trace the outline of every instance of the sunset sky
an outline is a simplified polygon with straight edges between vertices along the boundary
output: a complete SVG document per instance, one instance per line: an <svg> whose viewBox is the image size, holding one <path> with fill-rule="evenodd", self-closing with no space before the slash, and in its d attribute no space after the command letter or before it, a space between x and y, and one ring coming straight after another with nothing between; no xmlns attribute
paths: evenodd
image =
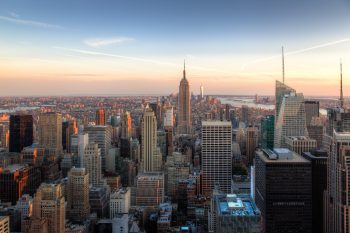
<svg viewBox="0 0 350 233"><path fill-rule="evenodd" d="M0 0L0 95L107 95L168 94L177 92L179 83L182 76L183 60L186 59L187 74L193 93L198 94L202 82L206 94L249 94L274 95L274 79L281 79L281 46L285 46L285 61L286 83L306 95L338 95L339 77L339 61L343 61L344 94L350 97L350 0L244 0L240 1L172 0L129 0L121 1L61 0L57 1L27 0Z"/></svg>

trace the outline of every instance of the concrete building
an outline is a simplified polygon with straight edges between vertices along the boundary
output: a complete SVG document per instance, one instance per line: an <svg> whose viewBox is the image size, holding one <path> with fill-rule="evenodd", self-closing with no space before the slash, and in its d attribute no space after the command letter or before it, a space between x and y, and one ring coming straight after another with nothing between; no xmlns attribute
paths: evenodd
<svg viewBox="0 0 350 233"><path fill-rule="evenodd" d="M247 194L228 194L216 193L214 192L211 202L209 214L209 233L229 233L233 232L238 233L261 233L262 227L262 220L260 211L255 204L251 197Z"/></svg>
<svg viewBox="0 0 350 233"><path fill-rule="evenodd" d="M83 223L88 217L90 213L89 196L89 175L84 168L77 168L73 167L68 174L68 183L66 188L67 198L67 218L73 222L79 222Z"/></svg>
<svg viewBox="0 0 350 233"><path fill-rule="evenodd" d="M246 151L247 163L249 166L253 165L253 163L255 155L255 151L258 146L258 134L259 136L258 128L254 127L248 127L246 130Z"/></svg>
<svg viewBox="0 0 350 233"><path fill-rule="evenodd" d="M43 148L52 149L59 151L62 151L62 116L60 113L52 112L46 112L48 113L44 113L40 114L38 124L38 125L39 147Z"/></svg>
<svg viewBox="0 0 350 233"><path fill-rule="evenodd" d="M10 220L8 216L0 216L0 233L10 233Z"/></svg>
<svg viewBox="0 0 350 233"><path fill-rule="evenodd" d="M163 202L164 198L164 173L153 172L151 173L142 173L137 176L136 181L136 205L139 206L151 208L156 208L159 204Z"/></svg>
<svg viewBox="0 0 350 233"><path fill-rule="evenodd" d="M191 120L190 93L190 85L186 77L186 72L185 67L184 65L183 76L179 86L178 105L178 133L181 134L189 134L191 131Z"/></svg>
<svg viewBox="0 0 350 233"><path fill-rule="evenodd" d="M16 152L20 153L24 147L31 146L33 142L33 119L32 115L11 115L10 118L10 125L9 148L9 152Z"/></svg>
<svg viewBox="0 0 350 233"><path fill-rule="evenodd" d="M318 117L319 117L319 101L315 101L307 100L308 101L304 101L305 108L306 124L308 127L311 123L313 118Z"/></svg>
<svg viewBox="0 0 350 233"><path fill-rule="evenodd" d="M94 186L100 186L102 183L102 169L101 161L102 163L101 154L101 149L99 148L97 143L91 143L86 146L83 162L84 160L84 167L89 176L89 183L93 185Z"/></svg>
<svg viewBox="0 0 350 233"><path fill-rule="evenodd" d="M226 193L230 193L231 189L232 169L232 135L231 122L223 121L203 121L202 124L202 162L201 166L202 176L202 194L207 196L211 196L212 191L214 187L214 184L219 183L220 189Z"/></svg>
<svg viewBox="0 0 350 233"><path fill-rule="evenodd" d="M48 219L48 233L65 233L65 199L63 195L62 184L52 184L42 183L35 194L33 204L34 202L33 216L34 218L43 219Z"/></svg>
<svg viewBox="0 0 350 233"><path fill-rule="evenodd" d="M130 209L131 197L131 193L130 188L120 188L119 190L115 190L115 191L111 193L110 198L110 218L112 219L118 216L118 214L128 214Z"/></svg>
<svg viewBox="0 0 350 233"><path fill-rule="evenodd" d="M16 207L16 209L20 211L21 213L21 222L25 221L23 220L30 217L33 215L33 199L30 195L26 194L22 195L17 202Z"/></svg>
<svg viewBox="0 0 350 233"><path fill-rule="evenodd" d="M296 137L298 136L290 136L285 138L286 147L290 150L295 152L300 155L304 152L309 152L316 149L317 147L317 141L314 139L309 138L311 137L302 136Z"/></svg>
<svg viewBox="0 0 350 233"><path fill-rule="evenodd" d="M244 125L248 125L249 123L249 107L246 105L242 105L241 108L241 117L240 121L244 123L246 124Z"/></svg>
<svg viewBox="0 0 350 233"><path fill-rule="evenodd" d="M91 126L84 128L84 132L88 133L88 137L89 143L97 143L99 148L101 149L102 169L104 172L106 167L106 163L105 159L111 146L112 134L112 128L111 126L103 125L99 125L97 126Z"/></svg>
<svg viewBox="0 0 350 233"><path fill-rule="evenodd" d="M284 148L276 148L273 150L265 149L256 152L254 175L255 186L254 187L254 194L256 205L260 209L263 219L263 226L264 232L269 233L291 232L296 233L312 233L312 177L311 162L296 153Z"/></svg>
<svg viewBox="0 0 350 233"><path fill-rule="evenodd" d="M104 109L98 109L97 111L96 109L95 124L101 126L107 125L106 124L106 113Z"/></svg>
<svg viewBox="0 0 350 233"><path fill-rule="evenodd" d="M141 141L142 161L142 169L144 172L161 171L161 166L162 158L159 147L157 147L157 122L156 118L152 109L146 108L143 115L141 126L141 137L142 143Z"/></svg>

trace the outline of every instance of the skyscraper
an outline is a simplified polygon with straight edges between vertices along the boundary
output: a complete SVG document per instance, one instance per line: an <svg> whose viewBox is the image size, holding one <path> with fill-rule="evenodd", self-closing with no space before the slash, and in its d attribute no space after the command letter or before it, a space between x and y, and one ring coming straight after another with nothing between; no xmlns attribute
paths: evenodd
<svg viewBox="0 0 350 233"><path fill-rule="evenodd" d="M65 233L65 199L63 195L62 184L52 184L42 183L34 196L33 206L34 204L33 213L34 218L44 219L48 220L48 233Z"/></svg>
<svg viewBox="0 0 350 233"><path fill-rule="evenodd" d="M296 233L312 233L312 188L311 163L298 154L287 149L275 149L273 150L265 149L261 151L257 151L255 161L255 201L262 214L264 232L269 233L291 232Z"/></svg>
<svg viewBox="0 0 350 233"><path fill-rule="evenodd" d="M99 148L97 143L89 143L85 148L84 157L83 161L84 167L89 176L89 182L94 186L100 186L101 184L102 173L101 166L101 149Z"/></svg>
<svg viewBox="0 0 350 233"><path fill-rule="evenodd" d="M275 94L275 122L276 120L277 122L280 111L280 108L282 104L283 100L283 98L287 93L287 95L293 92L297 92L294 89L277 80L276 79Z"/></svg>
<svg viewBox="0 0 350 233"><path fill-rule="evenodd" d="M12 152L21 152L23 148L32 145L33 141L33 119L32 115L11 115L10 118L10 130L9 151Z"/></svg>
<svg viewBox="0 0 350 233"><path fill-rule="evenodd" d="M137 176L136 181L136 205L151 208L155 208L161 203L164 201L164 175L163 173L153 172L151 172L146 173L142 173Z"/></svg>
<svg viewBox="0 0 350 233"><path fill-rule="evenodd" d="M332 138L330 154L329 156L327 170L327 189L324 196L325 223L324 228L324 232L328 233L339 232L345 233L350 231L350 223L348 220L350 217L350 205L348 201L350 197L350 189L348 183L350 176L350 132L338 132L334 131Z"/></svg>
<svg viewBox="0 0 350 233"><path fill-rule="evenodd" d="M71 221L83 223L86 220L90 213L89 196L89 174L87 174L85 168L78 168L72 167L68 174L68 182L66 191L67 193L67 216Z"/></svg>
<svg viewBox="0 0 350 233"><path fill-rule="evenodd" d="M62 125L62 142L63 150L65 150L68 152L70 152L71 146L71 137L72 135L77 133L78 131L78 130L75 119L70 119L68 120L63 122Z"/></svg>
<svg viewBox="0 0 350 233"><path fill-rule="evenodd" d="M306 124L308 127L311 123L313 118L315 117L319 117L319 101L306 101L304 102L305 108Z"/></svg>
<svg viewBox="0 0 350 233"><path fill-rule="evenodd" d="M304 100L304 96L300 93L296 93L292 92L292 93L284 95L279 110L278 118L275 125L275 134L274 147L286 147L285 141L285 137L290 136L306 136L308 135L306 126Z"/></svg>
<svg viewBox="0 0 350 233"><path fill-rule="evenodd" d="M265 149L272 149L274 145L274 128L275 120L274 115L269 115L262 118L261 123L261 147Z"/></svg>
<svg viewBox="0 0 350 233"><path fill-rule="evenodd" d="M231 122L223 121L203 121L202 124L202 172L203 176L202 181L202 194L210 197L215 184L218 183L220 187L220 190L226 193L230 193L231 189L232 165L232 131Z"/></svg>
<svg viewBox="0 0 350 233"><path fill-rule="evenodd" d="M241 122L244 122L247 126L249 123L249 107L246 105L242 105L241 108Z"/></svg>
<svg viewBox="0 0 350 233"><path fill-rule="evenodd" d="M106 125L106 117L105 110L103 109L98 109L100 110L96 110L95 124L98 125Z"/></svg>
<svg viewBox="0 0 350 233"><path fill-rule="evenodd" d="M148 172L155 171L159 171L161 166L161 159L162 161L160 150L157 146L157 121L153 110L147 107L144 112L142 120L141 132L142 162L143 171Z"/></svg>
<svg viewBox="0 0 350 233"><path fill-rule="evenodd" d="M121 122L121 138L124 138L129 140L132 135L132 121L130 113L131 112L125 111L123 114Z"/></svg>
<svg viewBox="0 0 350 233"><path fill-rule="evenodd" d="M62 149L62 115L59 113L51 112L47 112L49 113L44 113L40 114L38 123L39 141L39 146L42 148L59 150L60 152Z"/></svg>
<svg viewBox="0 0 350 233"><path fill-rule="evenodd" d="M200 97L203 101L204 97L204 88L202 84L201 83L200 90Z"/></svg>
<svg viewBox="0 0 350 233"><path fill-rule="evenodd" d="M180 83L179 89L178 102L178 115L179 113L178 120L178 132L181 134L189 134L191 131L191 121L190 116L191 112L190 103L190 86L186 76L185 64L184 63L183 77Z"/></svg>
<svg viewBox="0 0 350 233"><path fill-rule="evenodd" d="M255 155L255 151L258 146L258 129L255 127L248 127L246 130L246 149L247 163L249 166L253 165L253 163Z"/></svg>

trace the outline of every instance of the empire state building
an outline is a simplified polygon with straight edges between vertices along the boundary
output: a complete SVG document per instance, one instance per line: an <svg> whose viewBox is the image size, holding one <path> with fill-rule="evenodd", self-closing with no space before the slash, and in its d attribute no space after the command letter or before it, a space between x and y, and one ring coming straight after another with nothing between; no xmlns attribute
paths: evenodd
<svg viewBox="0 0 350 233"><path fill-rule="evenodd" d="M178 133L181 134L188 134L191 132L190 107L190 86L188 81L186 78L186 74L185 65L184 63L183 77L180 83L179 89L178 104L178 115L179 113L178 120Z"/></svg>

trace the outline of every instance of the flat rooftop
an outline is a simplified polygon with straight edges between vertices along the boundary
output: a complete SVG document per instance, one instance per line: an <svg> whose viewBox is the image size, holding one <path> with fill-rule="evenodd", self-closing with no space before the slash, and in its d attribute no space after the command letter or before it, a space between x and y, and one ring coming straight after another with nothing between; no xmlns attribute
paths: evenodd
<svg viewBox="0 0 350 233"><path fill-rule="evenodd" d="M1 173L13 173L20 170L24 169L27 166L23 164L13 164L11 165L10 165L4 168L3 169Z"/></svg>
<svg viewBox="0 0 350 233"><path fill-rule="evenodd" d="M286 148L275 148L272 150L268 149L264 149L256 152L257 156L259 156L264 162L269 163L309 163L309 161L298 154Z"/></svg>
<svg viewBox="0 0 350 233"><path fill-rule="evenodd" d="M228 195L217 196L216 199L217 204L219 213L219 215L241 216L259 216L260 212L257 208L255 204L249 196L250 195L246 195L226 194Z"/></svg>
<svg viewBox="0 0 350 233"><path fill-rule="evenodd" d="M216 121L212 120L214 121L202 121L202 126L231 126L231 122L229 121Z"/></svg>

